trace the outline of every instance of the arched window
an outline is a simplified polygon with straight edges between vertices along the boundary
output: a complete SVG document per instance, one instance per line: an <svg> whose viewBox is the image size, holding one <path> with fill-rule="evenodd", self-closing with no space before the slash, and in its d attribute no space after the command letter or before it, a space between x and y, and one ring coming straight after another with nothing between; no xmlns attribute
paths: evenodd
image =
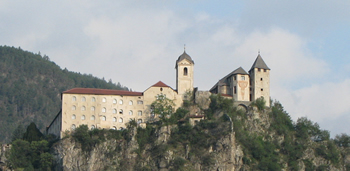
<svg viewBox="0 0 350 171"><path fill-rule="evenodd" d="M129 112L129 115L133 115L133 111L131 109Z"/></svg>
<svg viewBox="0 0 350 171"><path fill-rule="evenodd" d="M125 128L121 127L120 126L119 130L123 130Z"/></svg>
<svg viewBox="0 0 350 171"><path fill-rule="evenodd" d="M91 120L95 120L95 116L93 114L90 119Z"/></svg>
<svg viewBox="0 0 350 171"><path fill-rule="evenodd" d="M115 130L116 130L116 127L114 126L110 129Z"/></svg>
<svg viewBox="0 0 350 171"><path fill-rule="evenodd" d="M85 102L86 100L85 96L84 98L83 96L81 99L82 102Z"/></svg>
<svg viewBox="0 0 350 171"><path fill-rule="evenodd" d="M105 113L106 112L106 108L104 108L106 107L102 108L102 112Z"/></svg>
<svg viewBox="0 0 350 171"><path fill-rule="evenodd" d="M133 101L131 99L129 102L129 105L133 105Z"/></svg>
<svg viewBox="0 0 350 171"><path fill-rule="evenodd" d="M95 125L91 125L91 129L95 129Z"/></svg>
<svg viewBox="0 0 350 171"><path fill-rule="evenodd" d="M102 116L102 120L105 121L106 121L106 116Z"/></svg>
<svg viewBox="0 0 350 171"><path fill-rule="evenodd" d="M186 66L184 69L184 75L187 76L188 74L188 70Z"/></svg>
<svg viewBox="0 0 350 171"><path fill-rule="evenodd" d="M95 97L92 97L91 100L91 102L96 102L96 101Z"/></svg>
<svg viewBox="0 0 350 171"><path fill-rule="evenodd" d="M119 118L119 122L122 123L123 123L123 118Z"/></svg>
<svg viewBox="0 0 350 171"><path fill-rule="evenodd" d="M117 118L115 116L113 119L113 122L116 122L117 120Z"/></svg>
<svg viewBox="0 0 350 171"><path fill-rule="evenodd" d="M103 97L102 102L106 102L107 101L105 97L104 99Z"/></svg>
<svg viewBox="0 0 350 171"><path fill-rule="evenodd" d="M120 108L119 114L123 114L123 110L121 109Z"/></svg>
<svg viewBox="0 0 350 171"><path fill-rule="evenodd" d="M117 109L114 108L113 110L113 114L116 114L117 113Z"/></svg>
<svg viewBox="0 0 350 171"><path fill-rule="evenodd" d="M119 103L120 104L122 105L123 104L123 100L120 100Z"/></svg>
<svg viewBox="0 0 350 171"><path fill-rule="evenodd" d="M72 116L72 120L75 120L76 119L76 115L74 113Z"/></svg>
<svg viewBox="0 0 350 171"><path fill-rule="evenodd" d="M85 105L84 107L83 105L81 108L82 111L85 111L86 109Z"/></svg>
<svg viewBox="0 0 350 171"><path fill-rule="evenodd" d="M93 105L91 108L91 111L95 111L95 107Z"/></svg>
<svg viewBox="0 0 350 171"><path fill-rule="evenodd" d="M74 123L71 127L72 130L75 130L76 128L75 124Z"/></svg>
<svg viewBox="0 0 350 171"><path fill-rule="evenodd" d="M113 104L116 104L117 102L117 100L115 99L113 99Z"/></svg>
<svg viewBox="0 0 350 171"><path fill-rule="evenodd" d="M76 96L73 96L72 99L72 101L76 101Z"/></svg>
<svg viewBox="0 0 350 171"><path fill-rule="evenodd" d="M72 107L72 110L76 110L76 106L74 104Z"/></svg>
<svg viewBox="0 0 350 171"><path fill-rule="evenodd" d="M142 111L140 109L138 112L138 116L142 116Z"/></svg>
<svg viewBox="0 0 350 171"><path fill-rule="evenodd" d="M138 123L142 123L142 119L138 119L137 123L140 124Z"/></svg>
<svg viewBox="0 0 350 171"><path fill-rule="evenodd" d="M81 120L85 120L85 115L82 115L81 118Z"/></svg>

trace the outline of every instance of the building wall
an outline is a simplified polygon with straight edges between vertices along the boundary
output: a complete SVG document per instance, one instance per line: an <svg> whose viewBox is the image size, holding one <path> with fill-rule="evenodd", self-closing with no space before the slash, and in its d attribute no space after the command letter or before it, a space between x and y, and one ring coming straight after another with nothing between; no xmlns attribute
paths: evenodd
<svg viewBox="0 0 350 171"><path fill-rule="evenodd" d="M232 77L233 79L233 84L230 85L234 86L232 88L233 96L235 101L247 101L251 100L249 98L250 93L249 89L250 87L249 82L250 78L249 75L236 74L236 75ZM237 79L234 79L235 78Z"/></svg>
<svg viewBox="0 0 350 171"><path fill-rule="evenodd" d="M89 128L110 129L115 129L126 128L126 124L132 119L139 121L144 122L146 118L144 102L143 96L131 96L109 95L99 95L77 94L62 94L62 125L61 134L67 130L70 131L78 126L83 124L88 125Z"/></svg>
<svg viewBox="0 0 350 171"><path fill-rule="evenodd" d="M177 82L177 91L180 96L185 94L187 90L192 91L193 91L193 77L194 79L193 70L194 66L193 63L192 63L187 60L183 60L178 63L177 62L176 74L177 72L176 78ZM185 74L185 68L187 68L187 74Z"/></svg>
<svg viewBox="0 0 350 171"><path fill-rule="evenodd" d="M47 129L47 134L52 134L58 137L60 137L61 128L62 118L62 112L60 111L54 119L50 125Z"/></svg>
<svg viewBox="0 0 350 171"><path fill-rule="evenodd" d="M270 76L270 70L266 69L253 68L255 69L253 71L252 69L250 73L251 81L252 85L251 86L252 91L251 92L251 100L255 100L259 98L260 97L264 97L264 98L266 102L266 106L270 106L270 79L269 74Z"/></svg>

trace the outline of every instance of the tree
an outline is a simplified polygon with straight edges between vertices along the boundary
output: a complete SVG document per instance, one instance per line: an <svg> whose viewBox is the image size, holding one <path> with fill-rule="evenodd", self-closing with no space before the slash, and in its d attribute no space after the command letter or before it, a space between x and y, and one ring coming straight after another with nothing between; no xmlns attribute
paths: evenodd
<svg viewBox="0 0 350 171"><path fill-rule="evenodd" d="M12 142L16 140L17 139L22 139L24 134L25 130L22 124L19 124L18 126L14 131L12 135Z"/></svg>
<svg viewBox="0 0 350 171"><path fill-rule="evenodd" d="M334 140L335 144L340 147L350 147L350 136L346 134L342 133L344 134L338 135L337 134Z"/></svg>
<svg viewBox="0 0 350 171"><path fill-rule="evenodd" d="M43 136L43 135L40 131L36 126L34 122L32 122L27 128L26 132L24 134L23 139L31 143L33 141L38 141L42 140Z"/></svg>
<svg viewBox="0 0 350 171"><path fill-rule="evenodd" d="M166 97L165 95L161 94L160 94L156 96L156 100L151 104L152 111L154 114L158 114L158 115L160 119L163 123L167 123L168 119L172 115L174 111L174 107L175 105L173 101L167 98Z"/></svg>
<svg viewBox="0 0 350 171"><path fill-rule="evenodd" d="M31 149L30 148L30 143L24 140L18 139L13 142L12 141L12 146L10 151L9 160L13 168L24 168L30 165L31 165L30 158Z"/></svg>

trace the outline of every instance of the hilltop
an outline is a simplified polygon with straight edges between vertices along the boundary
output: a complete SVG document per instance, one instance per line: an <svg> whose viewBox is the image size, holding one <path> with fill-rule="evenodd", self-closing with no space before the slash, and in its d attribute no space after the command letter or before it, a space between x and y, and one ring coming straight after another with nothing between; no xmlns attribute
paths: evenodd
<svg viewBox="0 0 350 171"><path fill-rule="evenodd" d="M13 131L20 125L25 126L34 121L42 132L49 124L60 109L61 103L61 92L75 87L112 89L123 90L128 90L128 88L123 86L119 83L115 84L111 80L107 81L93 76L69 71L66 68L62 69L52 61L50 61L49 56L45 55L37 54L23 50L19 48L4 46L0 46L0 133L0 142L9 142Z"/></svg>

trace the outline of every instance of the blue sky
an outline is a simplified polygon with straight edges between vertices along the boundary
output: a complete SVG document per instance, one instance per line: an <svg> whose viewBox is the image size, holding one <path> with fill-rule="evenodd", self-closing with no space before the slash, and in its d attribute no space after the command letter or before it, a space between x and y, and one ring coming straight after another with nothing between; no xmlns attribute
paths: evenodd
<svg viewBox="0 0 350 171"><path fill-rule="evenodd" d="M345 0L337 1L318 0L302 1L280 1L276 0L258 1L251 0L245 1L139 1L135 0L125 1L74 1L60 0L46 1L0 0L0 45L14 46L37 53L45 54L62 68L83 73L92 74L100 78L111 79L137 91L143 91L153 84L160 80L175 88L175 60L182 54L184 44L186 44L186 52L195 60L195 86L202 90L208 90L222 77L241 66L248 71L259 52L271 70L271 96L282 103L293 119L304 116L319 123L322 128L330 130L332 135L343 133L350 133L347 124L350 120L350 49L350 1Z"/></svg>

